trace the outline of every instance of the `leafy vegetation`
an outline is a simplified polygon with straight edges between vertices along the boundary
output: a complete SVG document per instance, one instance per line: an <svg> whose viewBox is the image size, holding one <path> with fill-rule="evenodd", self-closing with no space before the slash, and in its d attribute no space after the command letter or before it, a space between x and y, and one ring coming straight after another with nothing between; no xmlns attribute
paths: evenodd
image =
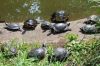
<svg viewBox="0 0 100 66"><path fill-rule="evenodd" d="M74 40L77 40L78 36L78 35L71 33L70 34L66 34L65 37L67 40L68 38L70 42Z"/></svg>
<svg viewBox="0 0 100 66"><path fill-rule="evenodd" d="M53 53L53 51L54 47L51 44L47 46L47 52L46 56L43 60L39 61L33 61L36 59L34 58L27 59L26 56L27 58L27 53L29 52L31 48L36 48L40 47L40 44L38 43L29 44L24 42L20 43L19 43L15 40L13 40L7 43L3 44L2 43L0 47L2 47L2 45L7 48L10 47L10 48L13 47L17 48L18 52L18 55L16 57L10 58L8 59L4 57L2 52L0 52L0 66L70 66L68 65L73 66L100 66L100 41L99 41L100 39L97 39L95 38L85 41L78 42L77 38L75 37L78 35L70 34L69 36L65 36L65 38L69 39L70 41L66 43L64 47L70 50L71 51L71 55L67 58L66 62L53 62L49 63L48 60L48 55ZM75 41L75 43L72 42Z"/></svg>
<svg viewBox="0 0 100 66"><path fill-rule="evenodd" d="M96 24L96 27L100 29L100 15Z"/></svg>
<svg viewBox="0 0 100 66"><path fill-rule="evenodd" d="M94 2L98 2L99 4L100 0L90 0L88 1Z"/></svg>

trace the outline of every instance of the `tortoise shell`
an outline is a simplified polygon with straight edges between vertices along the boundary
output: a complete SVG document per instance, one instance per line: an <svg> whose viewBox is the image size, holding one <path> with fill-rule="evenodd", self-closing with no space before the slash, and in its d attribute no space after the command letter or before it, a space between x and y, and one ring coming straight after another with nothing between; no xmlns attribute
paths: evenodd
<svg viewBox="0 0 100 66"><path fill-rule="evenodd" d="M96 27L94 26L96 25L87 25L83 26L82 28L80 28L83 33L96 33L97 31Z"/></svg>
<svg viewBox="0 0 100 66"><path fill-rule="evenodd" d="M51 21L55 23L64 23L68 21L69 17L69 16L65 11L61 10L62 11L57 11L53 13L51 17Z"/></svg>
<svg viewBox="0 0 100 66"><path fill-rule="evenodd" d="M70 52L64 48L58 47L60 48L56 48L54 51L53 55L49 56L48 58L49 62L52 61L60 61L61 62L66 60L70 54Z"/></svg>
<svg viewBox="0 0 100 66"><path fill-rule="evenodd" d="M56 33L67 31L70 31L72 29L69 29L70 22L69 24L63 23L56 23L58 24L54 23L56 24L51 24L51 27L50 28Z"/></svg>
<svg viewBox="0 0 100 66"><path fill-rule="evenodd" d="M44 46L43 44L41 48L37 48L33 49L28 53L27 58L29 58L33 57L38 59L41 60L45 57L46 51L45 44Z"/></svg>
<svg viewBox="0 0 100 66"><path fill-rule="evenodd" d="M100 19L100 17L96 15L92 15L90 16L86 19L88 20L83 23L90 24L96 24Z"/></svg>
<svg viewBox="0 0 100 66"><path fill-rule="evenodd" d="M17 49L14 47L2 46L1 48L1 52L2 52L4 57L6 58L10 58L18 56L17 55Z"/></svg>
<svg viewBox="0 0 100 66"><path fill-rule="evenodd" d="M41 25L42 30L48 30L50 27L50 23L48 22L43 22Z"/></svg>
<svg viewBox="0 0 100 66"><path fill-rule="evenodd" d="M35 29L37 25L38 24L36 20L32 19L29 19L25 21L23 27L25 29Z"/></svg>
<svg viewBox="0 0 100 66"><path fill-rule="evenodd" d="M6 28L10 30L19 30L20 28L20 26L18 24L14 23L7 24L6 22Z"/></svg>

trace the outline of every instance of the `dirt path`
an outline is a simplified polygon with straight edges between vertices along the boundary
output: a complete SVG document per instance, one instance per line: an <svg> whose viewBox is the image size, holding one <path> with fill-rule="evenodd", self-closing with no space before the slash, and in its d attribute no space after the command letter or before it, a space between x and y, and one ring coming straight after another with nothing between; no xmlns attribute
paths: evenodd
<svg viewBox="0 0 100 66"><path fill-rule="evenodd" d="M0 42L3 42L8 41L12 39L15 39L19 41L32 42L38 42L42 43L45 42L58 44L56 43L62 43L62 45L65 41L66 40L62 37L66 34L69 33L74 33L79 35L79 39L82 39L84 37L84 33L83 35L80 31L79 33L80 29L79 28L84 25L83 22L87 19L79 19L81 20L71 21L70 20L71 26L69 27L73 30L72 31L59 34L47 36L47 35L49 32L48 31L43 33L40 27L40 25L37 26L35 30L31 31L27 31L26 33L22 35L20 31L14 32L9 31L5 29L4 28L5 24L4 23L0 23L0 30L2 33L0 35ZM96 35L85 35L85 39L92 38L95 36L100 37L100 34Z"/></svg>

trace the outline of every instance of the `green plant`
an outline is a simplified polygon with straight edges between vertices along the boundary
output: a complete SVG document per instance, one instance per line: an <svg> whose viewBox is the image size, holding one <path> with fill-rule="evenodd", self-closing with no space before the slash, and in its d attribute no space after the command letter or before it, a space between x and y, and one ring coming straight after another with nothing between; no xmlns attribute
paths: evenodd
<svg viewBox="0 0 100 66"><path fill-rule="evenodd" d="M71 41L76 40L77 40L78 36L78 35L71 33L70 34L66 34L65 37L67 39L71 42Z"/></svg>
<svg viewBox="0 0 100 66"><path fill-rule="evenodd" d="M11 47L14 46L18 49L18 55L15 57L7 59L4 57L3 58L3 54L4 53L0 52L0 66L69 66L67 65L76 66L100 66L100 39L90 39L92 40L84 41L79 42L81 43L76 43L74 44L70 42L66 44L65 48L69 48L70 51L71 49L71 55L68 57L66 62L53 62L49 63L48 60L48 55L52 54L54 48L53 45L48 45L47 48L47 53L44 59L40 61L33 61L36 59L32 58L27 59L27 55L28 51L32 48L40 47L40 45L36 43L28 44L30 43L27 43L23 42L19 43L15 41L17 40L11 41L5 44L8 44L7 46ZM7 45L3 45L5 46Z"/></svg>
<svg viewBox="0 0 100 66"><path fill-rule="evenodd" d="M37 48L41 46L40 44L36 43L29 44L29 43L22 42L18 42L15 40L10 40L12 41L8 42L4 45L2 46L6 47L7 50L9 47L16 47L18 51L18 53L16 57L10 58L8 59L3 56L4 55L1 51L0 54L0 66L64 66L64 63L57 62L53 63L50 64L48 61L48 55L51 54L52 54L53 50L53 46L51 45L47 46L47 52L46 56L43 60L39 61L35 61L36 59L35 58L31 58L27 59L27 53L28 53L30 49L35 48Z"/></svg>
<svg viewBox="0 0 100 66"><path fill-rule="evenodd" d="M96 24L97 29L98 28L100 28L100 16Z"/></svg>

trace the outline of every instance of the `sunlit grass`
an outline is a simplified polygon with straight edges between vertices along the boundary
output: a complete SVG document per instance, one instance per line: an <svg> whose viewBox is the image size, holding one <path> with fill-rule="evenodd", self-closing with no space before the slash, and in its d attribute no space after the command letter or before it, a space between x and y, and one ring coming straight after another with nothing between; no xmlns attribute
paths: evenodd
<svg viewBox="0 0 100 66"><path fill-rule="evenodd" d="M2 52L0 52L0 66L65 66L69 65L74 66L99 66L100 64L100 41L99 41L100 39L91 39L87 41L82 41L79 43L66 42L68 43L63 46L71 51L71 55L67 58L66 62L53 62L49 63L48 60L48 55L52 54L54 49L54 47L50 44L51 45L47 45L47 52L46 56L43 60L39 61L35 61L37 62L33 61L36 59L34 58L27 59L27 54L30 50L30 49L34 48L38 48L42 46L41 45L37 43L35 43L29 44L24 42L20 43L16 42L16 40L13 40L5 44L9 44L4 46L6 47L8 46L12 47L16 47L18 51L18 53L17 57L7 59L4 57ZM75 41L77 41L76 39Z"/></svg>

